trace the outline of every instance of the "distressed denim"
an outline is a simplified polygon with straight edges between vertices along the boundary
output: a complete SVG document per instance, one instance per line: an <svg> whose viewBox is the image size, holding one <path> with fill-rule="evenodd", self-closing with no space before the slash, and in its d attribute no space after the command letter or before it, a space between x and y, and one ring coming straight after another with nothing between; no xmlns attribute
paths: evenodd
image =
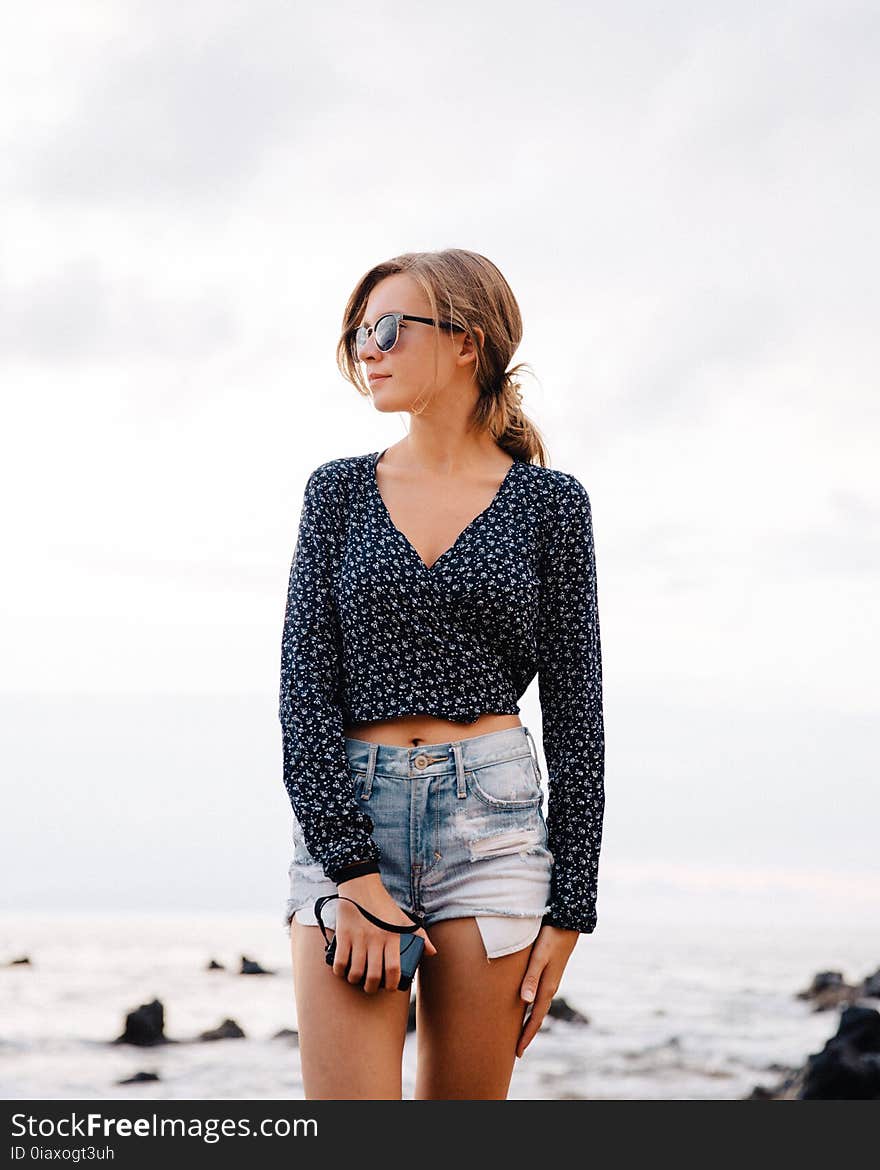
<svg viewBox="0 0 880 1170"><path fill-rule="evenodd" d="M547 845L547 829L543 810L544 790L535 744L527 727L521 726L446 743L407 747L382 745L345 737L345 752L357 802L367 809L374 825L373 837L380 850L380 873L385 887L400 906L423 917L426 927L445 918L476 917L488 960L531 945L549 908L553 857ZM288 931L294 913L299 924L316 925L313 908L316 897L339 891L306 848L301 830L294 816L294 852L289 868L290 889L283 920ZM335 928L335 901L325 905L322 915L326 928Z"/></svg>

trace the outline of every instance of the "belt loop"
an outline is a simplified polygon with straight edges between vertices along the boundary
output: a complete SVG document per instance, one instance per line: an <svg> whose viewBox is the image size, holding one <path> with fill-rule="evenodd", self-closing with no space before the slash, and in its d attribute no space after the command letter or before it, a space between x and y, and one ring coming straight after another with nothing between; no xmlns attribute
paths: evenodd
<svg viewBox="0 0 880 1170"><path fill-rule="evenodd" d="M467 794L464 771L461 741L457 741L452 744L456 766L457 788L457 798L466 798Z"/></svg>
<svg viewBox="0 0 880 1170"><path fill-rule="evenodd" d="M530 745L530 750L532 755L539 780L543 780L536 745L533 737L528 727L525 725L523 729Z"/></svg>
<svg viewBox="0 0 880 1170"><path fill-rule="evenodd" d="M377 757L379 745L377 742L371 742L369 747L368 760L363 793L363 799L369 799L371 794L373 779L375 773Z"/></svg>

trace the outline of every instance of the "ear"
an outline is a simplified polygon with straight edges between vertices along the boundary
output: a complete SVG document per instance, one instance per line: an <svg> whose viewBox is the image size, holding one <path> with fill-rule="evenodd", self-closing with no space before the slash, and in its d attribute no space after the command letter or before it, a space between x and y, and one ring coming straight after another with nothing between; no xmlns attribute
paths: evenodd
<svg viewBox="0 0 880 1170"><path fill-rule="evenodd" d="M473 339L470 333L465 333L460 348L458 358L458 364L466 364L475 360L476 352ZM484 331L478 327L474 326L474 332L478 337L480 349L484 346L485 338Z"/></svg>

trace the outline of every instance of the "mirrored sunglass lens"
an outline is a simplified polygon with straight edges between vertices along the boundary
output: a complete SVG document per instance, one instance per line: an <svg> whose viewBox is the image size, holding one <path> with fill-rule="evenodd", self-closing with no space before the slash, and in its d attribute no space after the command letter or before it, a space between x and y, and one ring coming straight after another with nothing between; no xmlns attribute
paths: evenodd
<svg viewBox="0 0 880 1170"><path fill-rule="evenodd" d="M355 348L356 352L359 352L366 345L368 338L366 329L363 325L357 328L354 336Z"/></svg>
<svg viewBox="0 0 880 1170"><path fill-rule="evenodd" d="M392 347L396 340L397 336L397 319L391 315L381 317L375 326L375 334L377 347L382 351L386 351Z"/></svg>

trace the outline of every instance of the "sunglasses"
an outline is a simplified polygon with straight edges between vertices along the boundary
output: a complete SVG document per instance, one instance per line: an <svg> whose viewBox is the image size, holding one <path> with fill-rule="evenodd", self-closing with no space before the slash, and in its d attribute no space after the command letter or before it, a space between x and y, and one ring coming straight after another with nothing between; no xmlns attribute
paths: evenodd
<svg viewBox="0 0 880 1170"><path fill-rule="evenodd" d="M377 348L383 353L392 350L399 338L399 323L403 320L423 323L451 330L459 330L463 328L448 322L438 322L434 319L397 312L389 312L380 317L373 326L359 326L353 335L354 355L357 359L365 347L371 334L375 334Z"/></svg>

